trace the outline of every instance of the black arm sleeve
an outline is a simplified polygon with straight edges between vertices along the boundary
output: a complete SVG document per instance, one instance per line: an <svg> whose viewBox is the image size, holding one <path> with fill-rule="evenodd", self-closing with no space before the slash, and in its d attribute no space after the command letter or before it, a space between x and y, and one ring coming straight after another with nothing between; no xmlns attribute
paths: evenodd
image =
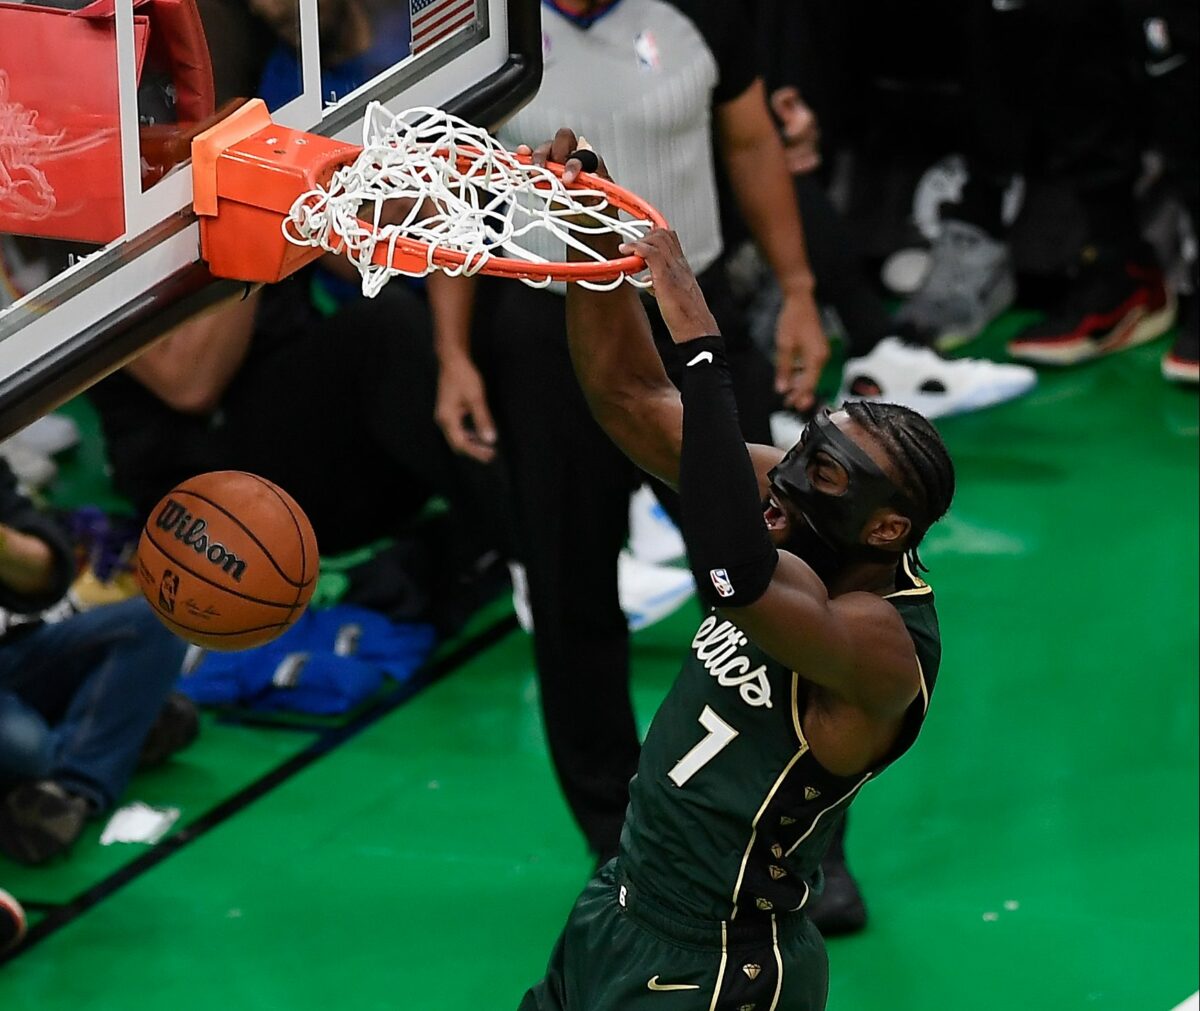
<svg viewBox="0 0 1200 1011"><path fill-rule="evenodd" d="M37 538L47 544L53 556L54 573L51 586L44 593L35 595L18 594L0 581L0 607L13 612L28 614L42 611L58 602L67 591L74 575L74 559L69 541L60 529L47 517L41 515L29 501L17 491L15 478L6 464L0 462L0 521L14 529Z"/></svg>
<svg viewBox="0 0 1200 1011"><path fill-rule="evenodd" d="M739 607L753 603L767 590L779 558L765 526L755 473L738 422L731 378L721 337L702 337L677 346L682 368L683 431L680 466L681 529L700 598L712 606Z"/></svg>

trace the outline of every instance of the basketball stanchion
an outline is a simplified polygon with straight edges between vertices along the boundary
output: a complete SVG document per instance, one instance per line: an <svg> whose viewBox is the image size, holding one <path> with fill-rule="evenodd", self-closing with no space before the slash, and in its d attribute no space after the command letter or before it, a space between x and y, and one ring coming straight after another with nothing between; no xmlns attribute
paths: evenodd
<svg viewBox="0 0 1200 1011"><path fill-rule="evenodd" d="M562 181L563 165L536 165L528 155L511 153L485 131L436 108L416 108L394 116L376 102L367 109L361 147L272 124L264 103L255 99L193 141L194 208L201 221L202 256L215 276L254 282L277 282L328 251L344 255L362 275L364 294L373 295L394 275L423 276L436 269L452 275L488 274L518 279L537 288L561 280L604 290L626 282L644 286L645 263L639 256L608 258L592 248L586 238L610 232L629 242L666 223L661 214L641 198L609 180L584 172L569 186ZM538 233L548 233L583 258L549 260L528 246Z"/></svg>

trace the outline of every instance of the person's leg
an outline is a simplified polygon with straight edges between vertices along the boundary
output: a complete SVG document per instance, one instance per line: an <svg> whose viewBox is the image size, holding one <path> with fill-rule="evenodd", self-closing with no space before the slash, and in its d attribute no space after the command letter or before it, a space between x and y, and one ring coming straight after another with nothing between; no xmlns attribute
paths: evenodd
<svg viewBox="0 0 1200 1011"><path fill-rule="evenodd" d="M921 286L900 309L897 320L915 329L945 351L971 341L1015 299L1015 281L1001 217L1003 194L1015 174L1025 169L1033 127L1028 98L1035 69L1030 64L1040 44L1031 4L994 4L987 0L970 0L964 7L962 24L965 74L966 133L964 143L967 178L960 200L941 209L942 229L931 250L929 270Z"/></svg>
<svg viewBox="0 0 1200 1011"><path fill-rule="evenodd" d="M896 324L874 288L868 283L847 228L819 181L812 175L794 176L794 187L803 222L809 259L816 282L816 297L821 304L831 306L837 313L846 332L848 357L865 355L883 339L898 332Z"/></svg>
<svg viewBox="0 0 1200 1011"><path fill-rule="evenodd" d="M49 773L54 752L54 744L50 728L44 717L12 691L0 690L0 793L5 786L20 780L41 778Z"/></svg>
<svg viewBox="0 0 1200 1011"><path fill-rule="evenodd" d="M23 677L14 690L29 707L42 715L50 725L51 745L48 768L29 774L50 777L74 794L85 797L94 810L105 810L117 800L135 769L144 739L177 679L187 645L164 628L154 616L148 604L140 596L118 604L102 606L33 632L25 654Z"/></svg>
<svg viewBox="0 0 1200 1011"><path fill-rule="evenodd" d="M1039 7L1045 37L1053 41L1055 58L1046 60L1039 129L1048 174L1069 181L1084 210L1087 235L1068 287L1044 320L1029 327L1010 343L1009 352L1015 357L1038 364L1068 366L1160 337L1172 324L1176 310L1152 248L1141 239L1133 189L1141 170L1141 122L1146 118L1138 102L1123 14L1118 0L1041 0Z"/></svg>
<svg viewBox="0 0 1200 1011"><path fill-rule="evenodd" d="M1145 72L1145 100L1151 115L1150 143L1163 154L1164 171L1188 213L1194 232L1200 225L1200 109L1194 99L1200 88L1200 9L1190 0L1125 0L1134 36L1134 49ZM1168 380L1193 385L1200 383L1200 313L1198 309L1198 260L1194 255L1180 297L1179 329L1175 342L1162 362L1163 374Z"/></svg>
<svg viewBox="0 0 1200 1011"><path fill-rule="evenodd" d="M628 783L636 769L639 743L629 691L628 628L618 598L617 558L625 539L633 468L592 419L571 367L565 336L565 305L561 296L509 282L495 282L481 290L478 354L500 436L500 450L511 475L518 555L526 570L533 623L534 650L549 748L564 795L593 852L605 857L615 852L628 799Z"/></svg>
<svg viewBox="0 0 1200 1011"><path fill-rule="evenodd" d="M862 895L849 869L844 847L847 819L843 816L833 834L821 865L824 878L824 888L820 896L808 905L808 916L826 938L849 935L860 931L866 926L867 912Z"/></svg>

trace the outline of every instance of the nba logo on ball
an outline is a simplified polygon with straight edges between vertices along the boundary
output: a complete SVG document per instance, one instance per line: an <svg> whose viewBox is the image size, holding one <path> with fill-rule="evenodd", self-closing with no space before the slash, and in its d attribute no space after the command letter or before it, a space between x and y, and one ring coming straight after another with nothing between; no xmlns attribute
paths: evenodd
<svg viewBox="0 0 1200 1011"><path fill-rule="evenodd" d="M734 589L726 571L724 568L710 570L710 577L713 584L719 595L723 598L731 597L734 593Z"/></svg>
<svg viewBox="0 0 1200 1011"><path fill-rule="evenodd" d="M161 500L148 517L139 543L136 573L139 585L160 620L181 638L210 650L235 650L260 645L277 637L301 616L315 587L319 563L315 534L302 510L288 494L269 481L244 472L226 471L200 475L180 484Z"/></svg>

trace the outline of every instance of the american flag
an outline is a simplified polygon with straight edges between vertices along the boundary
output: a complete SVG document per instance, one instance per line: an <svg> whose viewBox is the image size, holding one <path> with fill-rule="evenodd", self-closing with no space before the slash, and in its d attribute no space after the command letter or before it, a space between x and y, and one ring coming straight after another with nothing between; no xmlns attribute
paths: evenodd
<svg viewBox="0 0 1200 1011"><path fill-rule="evenodd" d="M409 0L411 13L411 52L418 53L427 49L456 31L476 21L476 0Z"/></svg>

